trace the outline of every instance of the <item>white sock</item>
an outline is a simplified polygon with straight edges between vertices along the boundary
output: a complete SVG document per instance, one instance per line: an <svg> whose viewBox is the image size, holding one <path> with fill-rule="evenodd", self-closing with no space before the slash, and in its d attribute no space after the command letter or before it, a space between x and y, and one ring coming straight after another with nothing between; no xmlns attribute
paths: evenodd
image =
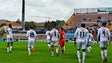
<svg viewBox="0 0 112 63"><path fill-rule="evenodd" d="M84 60L81 62L84 63Z"/></svg>
<svg viewBox="0 0 112 63"><path fill-rule="evenodd" d="M58 53L58 48L56 48L56 53Z"/></svg>
<svg viewBox="0 0 112 63"><path fill-rule="evenodd" d="M105 56L106 58L107 56L107 50L104 50Z"/></svg>
<svg viewBox="0 0 112 63"><path fill-rule="evenodd" d="M83 52L83 59L82 60L84 61L86 57L86 52Z"/></svg>
<svg viewBox="0 0 112 63"><path fill-rule="evenodd" d="M93 47L89 46L90 49L93 49L91 48Z"/></svg>
<svg viewBox="0 0 112 63"><path fill-rule="evenodd" d="M54 51L52 51L52 56L54 56Z"/></svg>
<svg viewBox="0 0 112 63"><path fill-rule="evenodd" d="M87 47L88 52L90 52L90 47Z"/></svg>
<svg viewBox="0 0 112 63"><path fill-rule="evenodd" d="M51 46L49 43L48 45L49 49Z"/></svg>
<svg viewBox="0 0 112 63"><path fill-rule="evenodd" d="M65 45L64 47L64 52L65 50Z"/></svg>
<svg viewBox="0 0 112 63"><path fill-rule="evenodd" d="M28 54L31 54L31 50L32 49L28 48Z"/></svg>
<svg viewBox="0 0 112 63"><path fill-rule="evenodd" d="M9 52L9 47L7 47L7 52Z"/></svg>
<svg viewBox="0 0 112 63"><path fill-rule="evenodd" d="M101 56L103 60L104 58L104 52L105 51L101 50Z"/></svg>
<svg viewBox="0 0 112 63"><path fill-rule="evenodd" d="M12 50L12 46L10 46L10 52Z"/></svg>
<svg viewBox="0 0 112 63"><path fill-rule="evenodd" d="M80 55L80 51L77 50L77 54L79 62L81 62Z"/></svg>

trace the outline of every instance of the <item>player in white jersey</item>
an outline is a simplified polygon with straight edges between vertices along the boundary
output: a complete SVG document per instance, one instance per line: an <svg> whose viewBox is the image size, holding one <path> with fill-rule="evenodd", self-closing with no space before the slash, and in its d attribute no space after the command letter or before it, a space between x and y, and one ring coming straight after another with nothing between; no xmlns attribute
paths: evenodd
<svg viewBox="0 0 112 63"><path fill-rule="evenodd" d="M83 51L82 62L83 63L84 63L85 57L86 57L86 53L87 43L88 31L85 27L85 25L86 24L82 23L80 28L77 28L74 35L74 38L78 40L76 41L78 42L74 41L77 46L77 54L79 63L81 63L80 52L81 47Z"/></svg>
<svg viewBox="0 0 112 63"><path fill-rule="evenodd" d="M54 45L56 48L56 53L58 57L58 42L59 34L58 30L54 27L53 28L51 31L51 41L52 51L52 55L50 56L54 56Z"/></svg>
<svg viewBox="0 0 112 63"><path fill-rule="evenodd" d="M12 52L13 40L12 27L12 25L10 23L9 26L6 30L7 40L6 38L7 44L7 52L10 52L8 51Z"/></svg>
<svg viewBox="0 0 112 63"><path fill-rule="evenodd" d="M46 37L47 35L46 40L48 45L48 49L50 49L51 45L50 43L51 43L50 37L51 37L50 29L49 28L46 32Z"/></svg>
<svg viewBox="0 0 112 63"><path fill-rule="evenodd" d="M97 40L98 43L98 40L100 45L101 51L102 62L106 62L107 60L107 49L108 39L110 43L110 32L108 28L106 26L106 22L103 22L102 25L103 26L98 29Z"/></svg>
<svg viewBox="0 0 112 63"><path fill-rule="evenodd" d="M32 28L31 26L30 30L28 30L26 35L28 38L28 56L31 56L31 48L33 52L34 50L35 52L34 44L37 34L36 33Z"/></svg>
<svg viewBox="0 0 112 63"><path fill-rule="evenodd" d="M88 34L88 41L87 46L87 50L90 52L92 48L91 45L91 43L93 36L90 31Z"/></svg>

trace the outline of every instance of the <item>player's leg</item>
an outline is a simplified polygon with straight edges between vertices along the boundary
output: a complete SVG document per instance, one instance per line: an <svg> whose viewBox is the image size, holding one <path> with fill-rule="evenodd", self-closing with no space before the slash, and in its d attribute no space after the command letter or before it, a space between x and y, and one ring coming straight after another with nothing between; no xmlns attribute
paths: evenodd
<svg viewBox="0 0 112 63"><path fill-rule="evenodd" d="M62 40L60 40L60 46L62 50L62 54L64 54L65 46L64 45L64 41Z"/></svg>
<svg viewBox="0 0 112 63"><path fill-rule="evenodd" d="M105 42L104 49L105 61L107 61L107 42Z"/></svg>
<svg viewBox="0 0 112 63"><path fill-rule="evenodd" d="M12 38L10 38L10 51L12 51L12 49L13 43Z"/></svg>
<svg viewBox="0 0 112 63"><path fill-rule="evenodd" d="M104 49L105 48L101 47L101 52L102 62L105 62L105 54Z"/></svg>
<svg viewBox="0 0 112 63"><path fill-rule="evenodd" d="M82 42L82 46L83 54L82 59L82 63L84 63L84 62L86 58L86 48L87 48L86 44L87 46L86 42Z"/></svg>
<svg viewBox="0 0 112 63"><path fill-rule="evenodd" d="M28 56L31 56L31 43L32 42L28 41Z"/></svg>
<svg viewBox="0 0 112 63"><path fill-rule="evenodd" d="M92 48L91 47L91 43L89 41L87 44L87 48L88 52L90 52Z"/></svg>
<svg viewBox="0 0 112 63"><path fill-rule="evenodd" d="M31 48L33 52L35 51L34 42L35 41L31 41Z"/></svg>
<svg viewBox="0 0 112 63"><path fill-rule="evenodd" d="M58 45L58 41L56 41L54 45L56 46L56 56L58 56L58 52L59 48Z"/></svg>
<svg viewBox="0 0 112 63"><path fill-rule="evenodd" d="M50 50L51 46L50 41L50 39L47 39L48 50Z"/></svg>
<svg viewBox="0 0 112 63"><path fill-rule="evenodd" d="M64 54L64 47L66 46L63 46L62 49L62 54Z"/></svg>
<svg viewBox="0 0 112 63"><path fill-rule="evenodd" d="M105 62L105 56L104 47L104 43L102 42L100 42L101 54L102 62Z"/></svg>
<svg viewBox="0 0 112 63"><path fill-rule="evenodd" d="M54 42L52 42L51 45L51 50L52 48L51 52L51 56L54 56Z"/></svg>
<svg viewBox="0 0 112 63"><path fill-rule="evenodd" d="M9 45L10 46L9 38L6 39L7 43L7 51L8 53L10 49Z"/></svg>
<svg viewBox="0 0 112 63"><path fill-rule="evenodd" d="M10 49L9 46L10 42L7 42L7 51L8 53Z"/></svg>
<svg viewBox="0 0 112 63"><path fill-rule="evenodd" d="M82 42L77 42L77 52L78 62L81 63L80 53L81 43Z"/></svg>

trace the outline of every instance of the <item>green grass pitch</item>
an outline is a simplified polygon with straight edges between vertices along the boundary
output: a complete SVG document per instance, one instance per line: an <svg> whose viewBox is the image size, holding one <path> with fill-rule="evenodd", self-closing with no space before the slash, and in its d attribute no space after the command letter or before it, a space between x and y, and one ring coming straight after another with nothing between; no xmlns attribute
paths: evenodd
<svg viewBox="0 0 112 63"><path fill-rule="evenodd" d="M0 63L78 63L77 58L76 50L76 46L72 43L70 42L66 42L65 44L66 48L65 53L64 55L61 55L61 50L59 50L59 56L57 57L56 55L52 57L51 54L50 50L49 52L48 50L46 42L36 42L35 45L36 51L34 52L32 52L32 56L28 56L27 47L27 42L22 42L22 41L20 42L14 42L13 48L13 52L11 53L7 53L6 50L6 42L0 42ZM89 53L88 51L87 54L86 58L85 63L101 63L100 49L98 44L92 44L92 51ZM108 45L108 62L105 63L112 63L112 45L110 45L112 44Z"/></svg>

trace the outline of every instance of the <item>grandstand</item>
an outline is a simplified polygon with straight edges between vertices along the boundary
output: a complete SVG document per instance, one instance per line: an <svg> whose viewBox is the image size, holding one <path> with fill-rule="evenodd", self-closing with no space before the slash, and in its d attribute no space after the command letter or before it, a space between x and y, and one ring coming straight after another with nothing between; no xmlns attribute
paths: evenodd
<svg viewBox="0 0 112 63"><path fill-rule="evenodd" d="M96 25L100 26L102 21L107 21L108 25L112 20L111 16L112 18L112 8L85 8L77 9L79 8L75 9L74 10L74 11L72 15L70 17L62 27L65 29L69 29L74 28L74 29L78 27L80 27L81 22L82 23L84 23L88 26L85 27L91 27L95 25Z"/></svg>
<svg viewBox="0 0 112 63"><path fill-rule="evenodd" d="M75 29L78 27L80 27L81 23L85 23L86 24L86 28L90 30L91 31L93 35L95 40L96 40L96 32L97 34L96 30L100 27L102 22L105 21L107 21L107 25L108 23L107 28L108 26L111 32L112 30L112 26L111 21L112 23L112 17L111 19L112 15L112 8L78 8L80 9L76 8L78 9L74 9L74 11L70 17L64 24L62 27L66 30L66 34L65 35L66 41L70 40L74 40L73 36L74 36Z"/></svg>

